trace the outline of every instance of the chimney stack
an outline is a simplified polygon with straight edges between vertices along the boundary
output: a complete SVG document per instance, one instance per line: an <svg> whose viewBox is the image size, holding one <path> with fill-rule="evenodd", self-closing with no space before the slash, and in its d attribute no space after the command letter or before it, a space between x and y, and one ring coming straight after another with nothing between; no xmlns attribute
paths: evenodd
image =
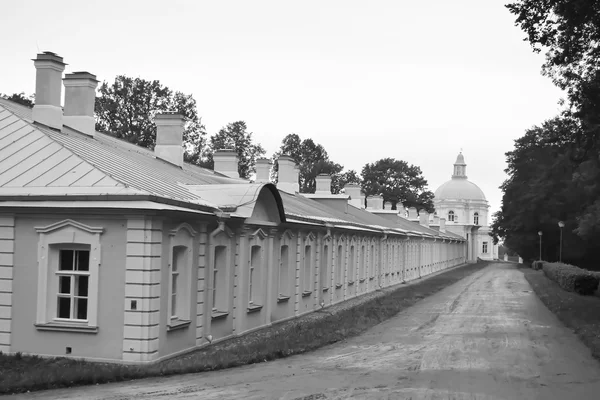
<svg viewBox="0 0 600 400"><path fill-rule="evenodd" d="M256 167L256 178L255 183L270 183L270 176L271 164L269 159L265 158L259 158L256 161L255 169Z"/></svg>
<svg viewBox="0 0 600 400"><path fill-rule="evenodd" d="M445 228L446 219L444 218L440 218L439 221L439 232L446 232L446 226Z"/></svg>
<svg viewBox="0 0 600 400"><path fill-rule="evenodd" d="M408 210L408 219L412 221L418 221L419 219L417 212L417 209L414 207L409 207Z"/></svg>
<svg viewBox="0 0 600 400"><path fill-rule="evenodd" d="M32 118L36 122L58 130L62 129L63 121L63 113L61 105L62 74L67 64L63 63L63 58L51 52L45 52L37 55L37 58L33 60L36 71L36 84L35 103L32 113Z"/></svg>
<svg viewBox="0 0 600 400"><path fill-rule="evenodd" d="M316 189L315 194L331 194L331 176L328 174L319 174L316 178Z"/></svg>
<svg viewBox="0 0 600 400"><path fill-rule="evenodd" d="M428 214L425 210L421 210L419 213L420 226L421 225L427 227L429 227L429 212Z"/></svg>
<svg viewBox="0 0 600 400"><path fill-rule="evenodd" d="M344 187L345 191L345 194L350 196L349 203L354 206L358 208L365 208L364 195L361 191L360 185L356 184L348 184Z"/></svg>
<svg viewBox="0 0 600 400"><path fill-rule="evenodd" d="M231 178L240 178L238 167L239 160L236 151L232 149L222 149L217 151L213 154L214 166L214 171L218 172Z"/></svg>
<svg viewBox="0 0 600 400"><path fill-rule="evenodd" d="M66 74L63 80L65 88L65 101L63 121L64 124L85 134L93 137L95 133L95 125L94 112L96 89L98 82L95 75L87 72L75 72L71 74Z"/></svg>
<svg viewBox="0 0 600 400"><path fill-rule="evenodd" d="M370 208L374 210L381 210L383 209L384 201L383 196L379 195L375 195L367 198L367 204L368 208Z"/></svg>
<svg viewBox="0 0 600 400"><path fill-rule="evenodd" d="M293 194L299 192L299 170L294 160L291 156L285 155L281 155L278 160L278 179L277 188L285 192Z"/></svg>
<svg viewBox="0 0 600 400"><path fill-rule="evenodd" d="M156 115L154 120L157 130L156 145L154 151L156 157L180 167L183 165L183 132L185 123L185 119L182 115L174 113L163 113Z"/></svg>

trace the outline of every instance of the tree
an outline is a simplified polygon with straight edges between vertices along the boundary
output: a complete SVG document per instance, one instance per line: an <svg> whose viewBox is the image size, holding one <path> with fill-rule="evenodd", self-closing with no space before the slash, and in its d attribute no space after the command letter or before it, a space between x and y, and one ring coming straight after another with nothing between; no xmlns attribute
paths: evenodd
<svg viewBox="0 0 600 400"><path fill-rule="evenodd" d="M565 146L571 159L575 164L572 179L580 194L578 205L579 212L575 232L585 240L600 239L600 187L595 180L600 174L600 49L598 45L600 38L600 1L564 0L519 0L507 5L508 9L516 16L515 24L521 27L535 52L545 51L546 60L542 68L544 74L550 77L557 86L566 91L568 108L562 115L575 120L579 128L570 132L570 141Z"/></svg>
<svg viewBox="0 0 600 400"><path fill-rule="evenodd" d="M356 184L360 185L361 179L357 172L354 170L348 170L348 171L332 176L332 194L339 194L346 185L351 184Z"/></svg>
<svg viewBox="0 0 600 400"><path fill-rule="evenodd" d="M538 231L542 231L542 257L546 260L557 260L559 255L560 237L559 221L566 222L563 231L563 260L585 266L598 259L589 250L593 249L595 241L574 234L581 211L581 198L585 197L586 187L573 178L580 169L580 165L571 159L569 143L576 130L580 129L577 119L559 116L545 122L526 131L525 135L515 141L515 149L506 153L508 166L505 172L510 176L501 187L503 194L501 210L494 214L492 229L495 242L500 238L504 238L504 244L527 260L537 259L539 255L539 240ZM597 175L588 179L598 179Z"/></svg>
<svg viewBox="0 0 600 400"><path fill-rule="evenodd" d="M391 158L385 158L372 163L367 163L362 170L362 189L366 196L382 195L385 202L390 202L393 210L397 210L397 203L401 203L404 207L415 207L419 210L423 209L431 214L434 210L433 200L434 194L427 190L427 182L423 176L419 167L413 165L409 165L404 161Z"/></svg>
<svg viewBox="0 0 600 400"><path fill-rule="evenodd" d="M273 155L274 162L273 175L273 179L275 182L278 169L277 158L283 154L291 156L299 166L299 185L301 193L314 193L316 189L316 177L320 174L329 174L332 178L332 193L338 193L341 189L340 185L343 181L342 174L343 166L330 160L327 152L323 146L316 143L310 138L302 140L297 134L289 134L282 140L282 144L279 151Z"/></svg>
<svg viewBox="0 0 600 400"><path fill-rule="evenodd" d="M187 95L177 91L173 91L156 80L151 81L119 75L111 85L104 81L100 86L99 93L95 100L96 130L101 131L144 147L153 149L156 142L156 126L154 122L154 117L157 113L168 112L175 112L181 114L186 118L186 122L183 135L184 147L184 158L188 163L203 164L203 153L206 143L206 135L205 128L197 114L196 102L192 95Z"/></svg>
<svg viewBox="0 0 600 400"><path fill-rule="evenodd" d="M239 160L238 167L238 171L241 177L245 179L249 179L251 174L255 171L255 167L256 159L262 156L266 153L265 149L259 144L253 143L252 137L252 133L247 131L247 124L243 121L236 121L225 126L216 134L210 138L210 142L209 149L207 153L207 166L214 169L214 162L212 156L216 150L227 149L235 149Z"/></svg>
<svg viewBox="0 0 600 400"><path fill-rule="evenodd" d="M9 96L4 94L0 94L0 96L4 97L6 99L14 102L28 107L31 108L34 106L34 100L35 96L33 95L28 96L30 97L26 97L24 92L20 92L22 93L13 93L13 94Z"/></svg>

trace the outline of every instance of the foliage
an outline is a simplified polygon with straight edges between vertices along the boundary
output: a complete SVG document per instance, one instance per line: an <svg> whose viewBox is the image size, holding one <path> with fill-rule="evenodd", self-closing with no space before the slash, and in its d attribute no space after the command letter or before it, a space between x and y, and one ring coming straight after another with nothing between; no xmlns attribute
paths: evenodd
<svg viewBox="0 0 600 400"><path fill-rule="evenodd" d="M578 170L578 164L571 158L572 150L569 146L571 138L579 128L577 121L571 117L561 116L547 121L526 131L524 136L516 140L514 150L506 153L508 166L505 172L510 176L501 187L503 194L501 210L493 215L492 232L496 241L500 238L504 238L504 244L515 251L526 260L539 259L539 240L538 231L542 231L542 258L548 260L559 260L560 232L558 221L566 223L563 229L563 259L572 262L585 264L586 260L593 262L593 254L588 251L593 247L593 242L577 235L573 232L577 228L581 201L585 194L586 187L572 178Z"/></svg>
<svg viewBox="0 0 600 400"><path fill-rule="evenodd" d="M310 138L302 140L297 134L288 134L282 141L279 151L273 155L274 162L273 175L273 181L277 182L277 175L278 167L277 160L280 155L287 155L291 156L299 167L299 179L300 193L314 193L316 189L316 177L320 174L329 174L332 178L332 189L334 193L338 193L341 189L341 184L345 182L344 179L352 179L352 175L342 176L343 166L330 160L327 152L323 146L316 143Z"/></svg>
<svg viewBox="0 0 600 400"><path fill-rule="evenodd" d="M591 295L595 293L599 285L599 277L585 270L572 265L561 263L543 263L543 270L545 275L549 278L558 283L561 288L583 295Z"/></svg>
<svg viewBox="0 0 600 400"><path fill-rule="evenodd" d="M339 194L346 185L351 184L356 184L360 185L361 179L357 172L354 170L349 170L342 173L332 176L332 194Z"/></svg>
<svg viewBox="0 0 600 400"><path fill-rule="evenodd" d="M151 81L139 78L135 78L119 75L112 84L103 81L99 88L99 94L96 98L95 106L96 120L96 129L150 149L154 148L156 141L156 126L153 121L156 114L166 112L175 112L183 115L186 119L183 137L185 151L184 156L185 161L200 165L203 161L203 151L206 144L206 135L205 128L197 114L196 102L192 95L187 95L181 92L173 91L156 80Z"/></svg>
<svg viewBox="0 0 600 400"><path fill-rule="evenodd" d="M571 133L568 146L571 159L577 164L573 174L573 180L579 191L580 198L577 206L579 210L575 232L582 238L589 241L600 239L600 186L597 182L600 175L600 50L598 44L600 40L600 1L560 0L518 0L506 6L516 17L515 23L527 34L526 38L536 52L546 51L546 60L543 66L543 73L552 78L555 84L566 91L569 109L564 113L578 122L579 128Z"/></svg>
<svg viewBox="0 0 600 400"><path fill-rule="evenodd" d="M20 92L22 93L13 93L12 95L0 94L0 96L5 98L6 99L11 101L25 106L31 108L34 106L34 102L35 96L33 95L28 96L30 97L26 97L24 92Z"/></svg>
<svg viewBox="0 0 600 400"><path fill-rule="evenodd" d="M415 207L419 210L424 209L431 214L434 210L433 200L434 196L432 192L427 190L427 182L418 166L410 165L404 161L391 158L385 158L372 163L367 163L362 170L362 189L366 196L382 194L385 202L391 203L393 209L397 209L397 203L401 203L405 208Z"/></svg>
<svg viewBox="0 0 600 400"><path fill-rule="evenodd" d="M241 178L248 179L255 170L256 159L264 155L266 151L260 144L254 144L252 137L253 133L247 131L247 124L243 121L238 121L230 123L225 127L221 128L219 132L211 137L207 155L206 167L214 168L213 153L218 150L229 149L236 150L239 162L238 165L238 171Z"/></svg>

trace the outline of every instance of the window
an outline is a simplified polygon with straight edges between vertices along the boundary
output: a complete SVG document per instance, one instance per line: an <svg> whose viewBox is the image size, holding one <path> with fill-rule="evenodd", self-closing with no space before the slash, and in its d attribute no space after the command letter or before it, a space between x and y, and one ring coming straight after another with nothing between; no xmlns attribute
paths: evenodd
<svg viewBox="0 0 600 400"><path fill-rule="evenodd" d="M249 304L254 305L260 305L261 293L261 289L260 285L261 281L260 273L261 273L260 267L262 263L262 250L261 246L255 245L251 247L251 253L249 271L249 290L248 294Z"/></svg>
<svg viewBox="0 0 600 400"><path fill-rule="evenodd" d="M329 284L330 284L328 272L329 250L329 245L323 245L323 251L321 259L320 272L320 284L323 290L329 288Z"/></svg>
<svg viewBox="0 0 600 400"><path fill-rule="evenodd" d="M352 284L354 283L355 275L355 247L353 244L350 248L348 267L348 284Z"/></svg>
<svg viewBox="0 0 600 400"><path fill-rule="evenodd" d="M366 268L365 262L366 264L366 249L364 245L361 246L361 251L359 269L359 277L360 281L364 281L366 273Z"/></svg>
<svg viewBox="0 0 600 400"><path fill-rule="evenodd" d="M374 245L371 245L370 256L370 264L369 262L370 270L370 276L373 277L376 275L375 260L375 250Z"/></svg>
<svg viewBox="0 0 600 400"><path fill-rule="evenodd" d="M487 253L488 251L488 242L484 241L486 242L483 242L483 247L482 251L483 253Z"/></svg>
<svg viewBox="0 0 600 400"><path fill-rule="evenodd" d="M448 221L451 222L455 221L455 215L454 210L453 212L452 210L448 212Z"/></svg>
<svg viewBox="0 0 600 400"><path fill-rule="evenodd" d="M282 245L280 251L279 275L278 288L278 299L289 299L289 266L290 262L289 249L289 245Z"/></svg>
<svg viewBox="0 0 600 400"><path fill-rule="evenodd" d="M90 276L89 269L89 258L90 250L60 249L59 254L58 271L56 272L58 280L57 309L56 313L57 319L86 321L88 314L89 280Z"/></svg>
<svg viewBox="0 0 600 400"><path fill-rule="evenodd" d="M304 247L303 269L303 273L302 284L303 284L302 291L303 296L309 295L312 291L312 280L311 276L312 264L312 246L308 245Z"/></svg>
<svg viewBox="0 0 600 400"><path fill-rule="evenodd" d="M35 227L38 234L38 268L36 328L42 330L59 330L78 331L95 333L98 329L97 324L98 298L98 275L101 258L101 245L100 238L103 228L88 226L79 222L67 219L44 227Z"/></svg>
<svg viewBox="0 0 600 400"><path fill-rule="evenodd" d="M338 245L337 253L336 258L336 264L335 277L336 287L339 288L342 286L343 280L343 247L342 245Z"/></svg>
<svg viewBox="0 0 600 400"><path fill-rule="evenodd" d="M170 265L170 320L189 320L189 292L189 287L190 279L189 274L191 258L188 246L175 245L172 250L172 259Z"/></svg>
<svg viewBox="0 0 600 400"><path fill-rule="evenodd" d="M479 216L478 212L475 212L474 215L474 225L479 225Z"/></svg>
<svg viewBox="0 0 600 400"><path fill-rule="evenodd" d="M213 312L224 312L228 311L227 300L228 293L227 292L228 285L227 284L227 246L220 245L215 247L214 252L212 291L212 308Z"/></svg>

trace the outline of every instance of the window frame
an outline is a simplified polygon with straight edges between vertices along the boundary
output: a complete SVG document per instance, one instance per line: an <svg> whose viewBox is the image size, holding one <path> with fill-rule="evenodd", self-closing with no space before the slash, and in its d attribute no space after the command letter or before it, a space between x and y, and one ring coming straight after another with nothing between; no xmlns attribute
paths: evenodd
<svg viewBox="0 0 600 400"><path fill-rule="evenodd" d="M213 292L210 297L211 304L212 318L218 318L226 316L230 311L231 304L230 300L231 280L232 240L234 233L222 220L218 222L217 228L209 235L209 257L210 273L208 276L211 282L209 287ZM214 280L216 265L216 248L221 246L225 248L225 262L224 269L216 271L222 279L217 280L216 287ZM218 304L214 303L216 299Z"/></svg>
<svg viewBox="0 0 600 400"><path fill-rule="evenodd" d="M454 222L455 220L455 212L453 210L449 210L448 213L448 221L450 222Z"/></svg>
<svg viewBox="0 0 600 400"><path fill-rule="evenodd" d="M35 327L40 330L54 330L95 333L98 331L99 277L99 272L101 261L101 243L100 236L105 228L91 226L69 219L68 219L42 227L34 227L38 235L37 259L38 263L38 283L36 318ZM87 320L82 320L58 318L57 303L59 278L58 280L59 256L61 250L80 250L89 249Z"/></svg>
<svg viewBox="0 0 600 400"><path fill-rule="evenodd" d="M482 252L483 254L487 254L488 252L488 243L489 242L486 241L482 242Z"/></svg>
<svg viewBox="0 0 600 400"><path fill-rule="evenodd" d="M268 236L260 227L251 234L249 236L247 252L247 274L246 287L247 291L246 296L248 307L247 311L250 312L260 311L266 301L265 296L263 277L267 272L267 258L265 257L266 253L265 249L267 245L266 239ZM260 265L254 266L252 263L252 250L255 246L260 248ZM253 272L256 268L256 273Z"/></svg>
<svg viewBox="0 0 600 400"><path fill-rule="evenodd" d="M182 223L169 232L168 284L167 329L171 330L181 326L186 326L191 323L192 307L191 303L192 289L192 271L194 267L194 239L196 235L196 231L187 223ZM173 263L175 252L175 248L184 248L182 258L184 263L183 267L178 265L177 270L178 280L181 284L177 290L175 306L177 315L173 315Z"/></svg>
<svg viewBox="0 0 600 400"><path fill-rule="evenodd" d="M475 225L479 225L479 214L478 212L474 212L473 218L474 224Z"/></svg>

